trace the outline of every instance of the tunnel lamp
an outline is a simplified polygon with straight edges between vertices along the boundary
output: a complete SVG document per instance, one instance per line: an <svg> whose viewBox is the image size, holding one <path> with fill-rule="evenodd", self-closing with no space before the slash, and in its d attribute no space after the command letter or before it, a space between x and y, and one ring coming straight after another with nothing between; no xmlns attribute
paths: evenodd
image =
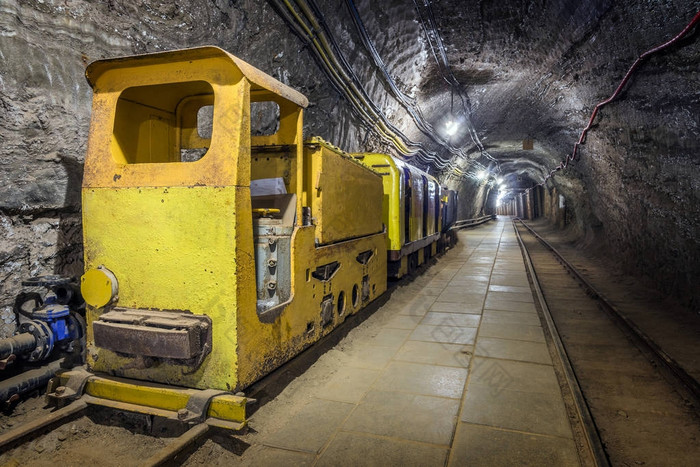
<svg viewBox="0 0 700 467"><path fill-rule="evenodd" d="M496 206L498 207L502 205L503 203L503 198L510 195L510 193L502 189L501 191L500 189L498 196L497 195Z"/></svg>
<svg viewBox="0 0 700 467"><path fill-rule="evenodd" d="M448 136L452 136L456 134L459 125L458 122L452 119L449 119L446 123L445 132Z"/></svg>
<svg viewBox="0 0 700 467"><path fill-rule="evenodd" d="M503 181L504 180L500 177L497 177L495 180L496 182L499 186L502 185Z"/></svg>
<svg viewBox="0 0 700 467"><path fill-rule="evenodd" d="M477 179L479 180L483 180L485 179L487 174L486 173L485 171L481 171L477 173Z"/></svg>

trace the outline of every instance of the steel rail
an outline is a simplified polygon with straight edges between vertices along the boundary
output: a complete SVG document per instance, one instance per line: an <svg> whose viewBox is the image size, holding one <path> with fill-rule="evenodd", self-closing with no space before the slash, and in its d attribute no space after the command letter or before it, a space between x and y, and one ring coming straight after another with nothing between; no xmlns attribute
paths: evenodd
<svg viewBox="0 0 700 467"><path fill-rule="evenodd" d="M593 460L598 467L605 467L611 465L602 443L598 429L582 391L574 370L544 297L532 260L514 220L513 226L532 284L538 302L549 334L557 355L561 363L563 373L573 399L577 414L585 435L585 439Z"/></svg>
<svg viewBox="0 0 700 467"><path fill-rule="evenodd" d="M67 418L83 411L88 407L88 403L81 399L46 415L35 419L7 432L0 435L0 448L4 451L9 446L14 445L28 437L39 434L39 432L47 427L66 420Z"/></svg>
<svg viewBox="0 0 700 467"><path fill-rule="evenodd" d="M589 296L597 302L599 306L628 338L648 359L652 361L657 369L682 397L691 403L696 413L700 415L700 383L682 367L632 321L628 318L593 286L587 279L550 244L521 219L516 218L514 222L519 221L541 244L547 248L564 267L584 288Z"/></svg>
<svg viewBox="0 0 700 467"><path fill-rule="evenodd" d="M206 423L201 423L193 426L187 431L160 450L154 454L142 464L142 467L154 467L163 465L172 460L187 447L198 440L208 432L210 428Z"/></svg>

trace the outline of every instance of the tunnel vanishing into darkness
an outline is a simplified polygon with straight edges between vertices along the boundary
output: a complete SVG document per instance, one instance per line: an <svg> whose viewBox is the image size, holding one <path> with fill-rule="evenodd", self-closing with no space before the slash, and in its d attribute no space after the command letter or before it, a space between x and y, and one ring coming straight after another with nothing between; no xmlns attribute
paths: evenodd
<svg viewBox="0 0 700 467"><path fill-rule="evenodd" d="M82 271L80 211L80 182L90 117L91 91L83 76L86 64L96 59L209 44L221 47L305 94L311 103L305 114L305 136L318 135L348 151L379 151L397 155L438 177L443 184L460 192L460 219L495 213L547 218L593 254L605 256L629 274L646 277L662 292L696 311L700 310L700 163L697 157L700 134L700 92L698 27L690 27L675 43L642 61L613 102L601 108L574 161L546 181L546 176L571 154L596 104L610 97L639 55L679 34L697 16L700 4L694 1L626 0L479 1L367 0L324 1L182 0L178 2L111 0L105 2L33 0L5 0L0 3L0 148L2 152L0 178L0 320L2 336L12 333L12 303L24 277L49 273L79 275Z"/></svg>

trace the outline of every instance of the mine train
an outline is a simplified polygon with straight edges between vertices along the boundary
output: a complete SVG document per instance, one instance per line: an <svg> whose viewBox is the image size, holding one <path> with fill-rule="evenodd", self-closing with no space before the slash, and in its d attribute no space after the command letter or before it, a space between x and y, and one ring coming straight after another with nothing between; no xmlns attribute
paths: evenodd
<svg viewBox="0 0 700 467"><path fill-rule="evenodd" d="M98 61L89 65L85 74L94 91L91 125L82 186L85 273L81 279L81 290L87 305L87 371L66 371L52 382L48 397L59 400L89 394L90 402L160 415L175 414L182 420L217 420L223 424L244 422L245 397L233 396L308 347L382 294L389 279L405 276L455 242L456 193L441 187L434 177L386 154L348 154L318 138L302 139L302 117L307 98L218 47L201 48ZM272 103L277 121L275 131L251 132L251 107Z"/></svg>

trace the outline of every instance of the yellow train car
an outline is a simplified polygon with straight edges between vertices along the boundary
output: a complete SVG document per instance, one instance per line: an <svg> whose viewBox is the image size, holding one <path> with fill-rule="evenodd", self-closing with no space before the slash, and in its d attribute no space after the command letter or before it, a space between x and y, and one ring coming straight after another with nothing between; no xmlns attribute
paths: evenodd
<svg viewBox="0 0 700 467"><path fill-rule="evenodd" d="M382 213L384 222L387 227L387 252L389 277L399 278L414 270L438 252L438 241L441 235L442 225L442 204L441 187L435 178L417 168L386 154L372 153L361 153L353 155L375 170L383 179L384 198Z"/></svg>
<svg viewBox="0 0 700 467"><path fill-rule="evenodd" d="M302 118L307 98L219 48L204 47L94 62L87 68L87 77L94 90L92 118L82 191L85 261L82 291L87 303L88 374L68 373L60 377L64 388L82 386L92 402L161 415L177 413L180 419L191 420L192 405L209 407L201 417L240 422L245 401L230 394L250 385L313 343L385 291L387 274L386 237L379 209L383 198L382 178L355 159L317 138L302 143ZM271 134L251 136L251 104L270 103L276 111L277 129Z"/></svg>
<svg viewBox="0 0 700 467"><path fill-rule="evenodd" d="M454 246L457 241L457 230L453 228L457 220L458 212L458 193L455 191L443 186L441 190L442 202L441 237L438 246L438 252L441 253Z"/></svg>

